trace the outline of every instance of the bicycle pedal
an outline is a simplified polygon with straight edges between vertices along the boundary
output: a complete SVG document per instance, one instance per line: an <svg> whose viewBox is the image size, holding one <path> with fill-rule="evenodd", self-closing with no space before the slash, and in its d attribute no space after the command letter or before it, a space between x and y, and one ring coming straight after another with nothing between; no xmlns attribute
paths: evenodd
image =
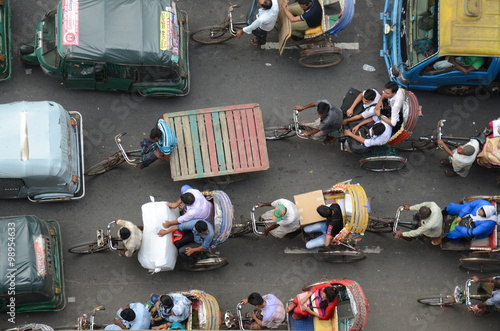
<svg viewBox="0 0 500 331"><path fill-rule="evenodd" d="M101 247L105 245L104 240L104 234L103 230L97 230L97 243L99 247Z"/></svg>

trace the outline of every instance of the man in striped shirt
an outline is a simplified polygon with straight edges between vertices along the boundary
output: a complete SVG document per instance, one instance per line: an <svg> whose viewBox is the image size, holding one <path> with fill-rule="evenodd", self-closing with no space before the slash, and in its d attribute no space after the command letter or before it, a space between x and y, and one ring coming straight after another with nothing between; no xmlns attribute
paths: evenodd
<svg viewBox="0 0 500 331"><path fill-rule="evenodd" d="M138 169L142 169L149 166L158 159L168 161L170 157L170 155L177 146L178 142L174 132L165 122L161 117L157 122L157 127L153 128L150 133L150 137L145 139L141 144L142 150L142 162L135 166Z"/></svg>

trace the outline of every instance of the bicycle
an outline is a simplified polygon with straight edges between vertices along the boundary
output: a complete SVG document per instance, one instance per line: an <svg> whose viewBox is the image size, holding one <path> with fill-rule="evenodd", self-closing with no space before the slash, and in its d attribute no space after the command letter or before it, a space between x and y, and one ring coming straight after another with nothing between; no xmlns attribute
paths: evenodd
<svg viewBox="0 0 500 331"><path fill-rule="evenodd" d="M473 282L472 279L468 279L465 284L465 289L460 286L456 286L453 294L445 295L440 294L439 296L422 298L416 300L420 303L431 306L449 306L461 304L465 304L470 311L472 308L472 300L477 300L484 301L491 297L487 294L470 294L470 287Z"/></svg>
<svg viewBox="0 0 500 331"><path fill-rule="evenodd" d="M126 151L121 144L121 137L125 135L126 131L115 136L114 140L119 150L113 154L102 161L94 165L87 170L84 174L88 176L93 176L104 173L113 169L117 167L121 164L125 162L129 164L134 166L138 165L141 161L142 157L142 149L137 149Z"/></svg>
<svg viewBox="0 0 500 331"><path fill-rule="evenodd" d="M406 229L413 230L418 228L418 222L414 219L408 222L404 222L400 221L400 215L404 208L405 207L401 206L397 209L395 217L386 217L388 218L374 217L370 216L368 226L366 230L373 233L383 233L396 232L399 226Z"/></svg>
<svg viewBox="0 0 500 331"><path fill-rule="evenodd" d="M111 234L111 228L113 224L116 224L116 221L111 221L107 226L107 230L106 234L102 229L97 230L97 236L96 240L87 242L80 243L69 248L68 251L69 253L78 254L91 254L103 251L109 249L117 251L123 250L124 249L117 246L122 242L122 239L115 237Z"/></svg>
<svg viewBox="0 0 500 331"><path fill-rule="evenodd" d="M193 32L190 36L193 41L198 42L204 44L212 44L221 43L226 41L235 37L237 32L234 27L242 28L248 24L245 22L233 22L232 11L236 8L240 6L236 5L230 5L228 9L228 13L224 21L220 25L205 27L197 31Z"/></svg>

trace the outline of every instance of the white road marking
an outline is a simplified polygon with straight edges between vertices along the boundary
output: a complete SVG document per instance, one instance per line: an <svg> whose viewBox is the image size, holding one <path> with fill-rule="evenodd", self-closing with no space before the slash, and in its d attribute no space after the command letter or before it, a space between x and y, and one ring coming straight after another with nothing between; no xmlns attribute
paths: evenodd
<svg viewBox="0 0 500 331"><path fill-rule="evenodd" d="M287 247L284 251L285 254L311 254L318 253L318 249L311 250L304 248L297 248L293 247L289 248ZM366 246L358 248L359 251L361 251L366 254L379 254L384 250L379 246L375 246L367 247L369 246Z"/></svg>
<svg viewBox="0 0 500 331"><path fill-rule="evenodd" d="M359 43L355 42L353 43L335 43L335 46L341 48L341 49L352 50L359 50ZM266 44L261 46L262 49L278 49L279 47L279 43L277 42L267 42ZM287 49L296 49L296 46L288 46L284 48Z"/></svg>

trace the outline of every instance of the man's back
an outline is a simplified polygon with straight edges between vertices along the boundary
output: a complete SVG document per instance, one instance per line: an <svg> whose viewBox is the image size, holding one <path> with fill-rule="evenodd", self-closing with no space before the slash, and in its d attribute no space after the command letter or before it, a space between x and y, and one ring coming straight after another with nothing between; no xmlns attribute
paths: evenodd
<svg viewBox="0 0 500 331"><path fill-rule="evenodd" d="M305 11L301 16L302 18L307 24L311 29L320 25L323 17L323 12L320 3L316 0L312 0L313 4L310 8Z"/></svg>

